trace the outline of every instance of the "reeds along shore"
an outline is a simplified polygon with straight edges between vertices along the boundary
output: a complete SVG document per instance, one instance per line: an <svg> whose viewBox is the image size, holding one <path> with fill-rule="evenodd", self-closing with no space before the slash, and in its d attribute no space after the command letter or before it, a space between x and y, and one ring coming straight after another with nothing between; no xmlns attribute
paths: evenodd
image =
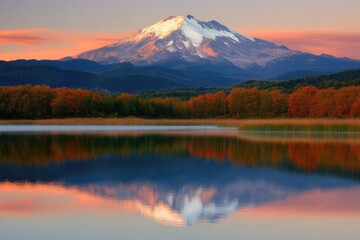
<svg viewBox="0 0 360 240"><path fill-rule="evenodd" d="M64 125L213 125L237 127L241 131L286 131L323 132L360 132L360 119L248 119L244 120L236 119L153 119L131 118L67 118L65 119L54 119L32 120L0 120L0 124L41 124Z"/></svg>

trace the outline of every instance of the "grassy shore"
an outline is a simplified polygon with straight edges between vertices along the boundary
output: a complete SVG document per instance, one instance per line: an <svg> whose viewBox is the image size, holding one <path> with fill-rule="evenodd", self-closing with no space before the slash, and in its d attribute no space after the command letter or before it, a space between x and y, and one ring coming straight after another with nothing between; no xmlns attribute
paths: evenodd
<svg viewBox="0 0 360 240"><path fill-rule="evenodd" d="M212 125L237 127L241 131L280 131L282 132L287 131L291 132L295 131L316 132L360 132L360 119L344 119L340 120L330 119L248 119L244 120L234 119L152 119L130 118L71 118L67 119L55 119L33 120L0 120L0 124L37 124L60 125Z"/></svg>

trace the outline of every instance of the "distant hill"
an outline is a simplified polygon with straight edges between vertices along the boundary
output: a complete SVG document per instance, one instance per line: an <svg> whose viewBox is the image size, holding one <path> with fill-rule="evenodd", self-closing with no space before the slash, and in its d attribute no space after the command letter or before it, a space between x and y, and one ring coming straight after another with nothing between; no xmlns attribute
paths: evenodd
<svg viewBox="0 0 360 240"><path fill-rule="evenodd" d="M164 77L156 77L148 75L134 74L115 77L109 75L83 71L66 70L51 66L27 64L28 65L21 65L5 62L0 62L0 85L3 86L30 85L47 85L54 88L57 87L82 88L114 92L127 92L131 93L141 91L179 87L185 87L181 84Z"/></svg>
<svg viewBox="0 0 360 240"><path fill-rule="evenodd" d="M243 87L247 88L256 87L260 89L267 89L271 88L278 89L282 90L286 92L291 92L298 88L308 85L315 86L319 88L331 88L329 87L338 88L350 86L360 86L360 68L357 69L349 70L331 74L326 74L322 75L298 78L286 81L277 81L279 80L265 81L255 80L245 81L236 86Z"/></svg>
<svg viewBox="0 0 360 240"><path fill-rule="evenodd" d="M97 73L101 73L102 72L110 69L114 67L115 66L111 65L101 64L93 61L82 59L75 59L73 60L64 61L54 60L20 60L10 61L11 64L19 66L50 66L59 68L63 70L85 71Z"/></svg>
<svg viewBox="0 0 360 240"><path fill-rule="evenodd" d="M227 65L204 63L196 63L177 66L177 69L172 69L156 66L136 66L130 63L103 64L88 60L81 59L65 60L32 60L0 61L0 86L6 86L30 84L30 85L45 84L54 87L73 87L80 88L101 89L113 92L118 92L122 91L133 92L174 88L181 87L205 87L209 86L218 87L222 87L231 86L240 82L242 77L247 74L232 66ZM226 75L221 71L226 70ZM171 61L166 64L171 65Z"/></svg>

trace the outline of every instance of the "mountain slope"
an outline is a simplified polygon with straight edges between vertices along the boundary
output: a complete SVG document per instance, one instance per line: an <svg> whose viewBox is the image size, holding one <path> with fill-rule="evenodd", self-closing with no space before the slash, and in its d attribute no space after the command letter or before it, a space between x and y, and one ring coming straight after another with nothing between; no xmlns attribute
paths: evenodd
<svg viewBox="0 0 360 240"><path fill-rule="evenodd" d="M92 60L103 63L109 63L130 62L136 65L156 65L174 69L185 68L189 65L200 65L212 72L214 71L214 66L221 65L220 70L221 74L228 74L228 67L235 71L239 79L270 79L285 73L294 71L333 72L360 67L360 61L323 55L318 56L311 54L292 50L258 38L252 38L236 32L225 26L215 21L203 22L189 15L188 16L168 17L157 23L141 30L136 33L113 44L104 47L79 54L75 58Z"/></svg>
<svg viewBox="0 0 360 240"><path fill-rule="evenodd" d="M116 77L108 75L88 72L84 71L64 70L53 66L35 65L18 65L6 62L0 62L0 86L33 85L46 85L52 87L84 88L96 90L101 90L113 92L129 92L131 93L139 91L153 90L186 86L170 79L170 78L147 75L135 74Z"/></svg>

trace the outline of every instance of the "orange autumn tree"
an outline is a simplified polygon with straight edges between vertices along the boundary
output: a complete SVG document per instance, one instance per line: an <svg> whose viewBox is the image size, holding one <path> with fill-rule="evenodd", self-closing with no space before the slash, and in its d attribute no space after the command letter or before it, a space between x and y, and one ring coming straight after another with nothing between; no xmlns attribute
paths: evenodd
<svg viewBox="0 0 360 240"><path fill-rule="evenodd" d="M295 93L290 94L288 102L288 113L289 117L298 117L300 118L309 117L311 112L311 108L313 107L316 102L317 95L319 90L315 87L311 86L307 86L302 88L301 88L294 92Z"/></svg>
<svg viewBox="0 0 360 240"><path fill-rule="evenodd" d="M241 109L244 101L244 97L242 93L242 89L240 88L232 88L230 93L227 98L229 112L230 116L235 117L240 117L241 115Z"/></svg>
<svg viewBox="0 0 360 240"><path fill-rule="evenodd" d="M259 113L260 101L260 94L258 89L256 88L247 89L243 88L233 88L231 91L229 97L228 95L229 112L232 117L241 118L253 118L258 117Z"/></svg>
<svg viewBox="0 0 360 240"><path fill-rule="evenodd" d="M360 116L360 95L352 106L350 112L350 117L359 118Z"/></svg>
<svg viewBox="0 0 360 240"><path fill-rule="evenodd" d="M287 99L285 94L281 93L281 91L279 90L263 90L259 92L260 96L259 117L264 118L269 118L280 117L285 115L287 111Z"/></svg>
<svg viewBox="0 0 360 240"><path fill-rule="evenodd" d="M226 116L227 112L227 97L224 91L219 91L214 94L214 101L215 99L214 106L214 115L217 116Z"/></svg>
<svg viewBox="0 0 360 240"><path fill-rule="evenodd" d="M331 88L327 89L322 89L317 92L316 96L314 96L314 105L311 106L309 112L309 116L311 117L318 118L331 117L333 109L336 103L335 99L334 97L337 91L338 90L332 89L334 88Z"/></svg>
<svg viewBox="0 0 360 240"><path fill-rule="evenodd" d="M18 86L14 87L0 87L0 118L5 119L31 119L48 118L52 116L51 108L49 103L51 102L54 97L52 91L49 87L45 86Z"/></svg>
<svg viewBox="0 0 360 240"><path fill-rule="evenodd" d="M78 89L74 90L74 89L61 88L54 91L55 98L51 102L52 111L54 116L62 118L65 117L88 117L96 115L96 105L95 107L96 99L99 101L101 97L100 94L87 90L82 89Z"/></svg>
<svg viewBox="0 0 360 240"><path fill-rule="evenodd" d="M342 118L353 117L357 116L356 104L360 94L360 87L351 86L343 88L336 90L331 88L329 89L324 89L318 90L316 87L308 86L300 89L289 95L288 112L288 116L293 117L306 118L304 117L321 118L327 117L330 118Z"/></svg>
<svg viewBox="0 0 360 240"><path fill-rule="evenodd" d="M237 118L266 118L277 117L285 115L287 111L287 99L286 95L279 90L262 90L260 91L256 88L247 89L243 88L233 88L230 93L228 97L228 102L229 116Z"/></svg>
<svg viewBox="0 0 360 240"><path fill-rule="evenodd" d="M215 98L213 94L204 94L199 96L191 98L188 102L190 110L192 116L196 118L202 118L215 117Z"/></svg>
<svg viewBox="0 0 360 240"><path fill-rule="evenodd" d="M331 113L331 117L336 118L345 118L350 116L351 110L353 105L356 101L358 98L360 94L360 87L351 86L351 87L342 88L336 91L333 102L334 102L334 104L332 108L333 110Z"/></svg>

